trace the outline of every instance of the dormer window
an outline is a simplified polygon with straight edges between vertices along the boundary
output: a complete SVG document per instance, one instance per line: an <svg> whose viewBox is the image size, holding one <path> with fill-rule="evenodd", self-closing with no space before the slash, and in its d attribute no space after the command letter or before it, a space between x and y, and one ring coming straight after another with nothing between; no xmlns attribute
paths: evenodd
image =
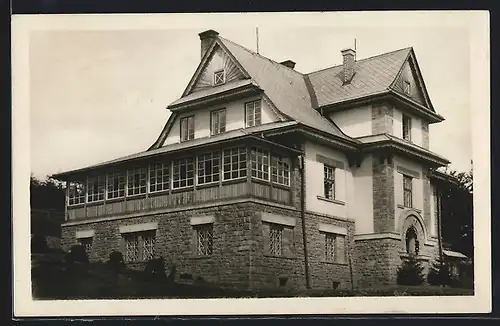
<svg viewBox="0 0 500 326"><path fill-rule="evenodd" d="M219 85L221 85L225 83L225 74L224 70L219 70L221 71L216 71L214 74L214 86Z"/></svg>
<svg viewBox="0 0 500 326"><path fill-rule="evenodd" d="M410 95L411 93L411 83L409 81L405 80L403 82L403 90L405 94Z"/></svg>

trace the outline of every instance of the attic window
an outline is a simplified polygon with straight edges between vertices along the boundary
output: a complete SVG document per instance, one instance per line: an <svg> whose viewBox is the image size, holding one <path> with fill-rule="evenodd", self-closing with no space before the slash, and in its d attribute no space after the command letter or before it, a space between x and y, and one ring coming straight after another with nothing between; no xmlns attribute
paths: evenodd
<svg viewBox="0 0 500 326"><path fill-rule="evenodd" d="M405 94L410 95L411 93L411 85L409 81L405 80L404 82L403 80L403 89Z"/></svg>
<svg viewBox="0 0 500 326"><path fill-rule="evenodd" d="M220 85L225 83L225 74L224 70L222 70L214 72L214 85Z"/></svg>

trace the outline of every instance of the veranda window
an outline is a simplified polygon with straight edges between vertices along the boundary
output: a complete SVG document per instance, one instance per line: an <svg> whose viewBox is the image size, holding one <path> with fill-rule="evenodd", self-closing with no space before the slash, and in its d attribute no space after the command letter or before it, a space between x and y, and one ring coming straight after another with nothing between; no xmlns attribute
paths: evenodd
<svg viewBox="0 0 500 326"><path fill-rule="evenodd" d="M75 205L85 203L85 188L83 184L81 183L69 183L68 188L69 186L69 193L68 204L71 205Z"/></svg>
<svg viewBox="0 0 500 326"><path fill-rule="evenodd" d="M90 177L88 178L87 187L87 194L88 202L93 202L100 201L104 200L105 194L105 177L103 176L93 176L95 177Z"/></svg>
<svg viewBox="0 0 500 326"><path fill-rule="evenodd" d="M181 188L195 185L194 184L194 165L193 158L183 158L181 159L174 160L173 165L173 188Z"/></svg>
<svg viewBox="0 0 500 326"><path fill-rule="evenodd" d="M267 150L257 147L253 147L251 150L251 165L252 177L268 181L269 179L269 153Z"/></svg>
<svg viewBox="0 0 500 326"><path fill-rule="evenodd" d="M276 155L272 155L271 160L271 177L272 182L283 185L290 186L290 167L289 160L280 156Z"/></svg>
<svg viewBox="0 0 500 326"><path fill-rule="evenodd" d="M202 184L214 182L218 182L220 179L220 151L215 151L198 156L198 184Z"/></svg>
<svg viewBox="0 0 500 326"><path fill-rule="evenodd" d="M228 180L233 179L245 177L247 176L247 153L245 147L236 147L234 148L224 149L223 154L223 172L224 180Z"/></svg>
<svg viewBox="0 0 500 326"><path fill-rule="evenodd" d="M147 185L147 168L134 168L127 171L128 182L127 183L127 196L133 195L142 194L146 193Z"/></svg>
<svg viewBox="0 0 500 326"><path fill-rule="evenodd" d="M107 175L107 199L110 199L124 197L125 193L125 177L124 172L120 171L115 171L117 172L112 172Z"/></svg>
<svg viewBox="0 0 500 326"><path fill-rule="evenodd" d="M169 189L170 182L169 173L169 164L160 163L158 164L151 164L149 168L150 168L150 178L149 176L150 183L150 187L149 191L152 192L167 190Z"/></svg>

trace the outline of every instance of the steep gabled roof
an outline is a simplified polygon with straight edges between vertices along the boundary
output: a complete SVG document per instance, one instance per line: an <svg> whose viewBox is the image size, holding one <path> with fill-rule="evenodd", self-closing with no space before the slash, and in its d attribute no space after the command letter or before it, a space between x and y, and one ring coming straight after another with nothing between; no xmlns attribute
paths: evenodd
<svg viewBox="0 0 500 326"><path fill-rule="evenodd" d="M307 74L311 83L317 99L317 106L319 107L338 103L384 92L388 90L393 83L400 72L412 49L413 48L406 48L356 61L354 65L355 74L349 84L343 84L343 66L339 65Z"/></svg>
<svg viewBox="0 0 500 326"><path fill-rule="evenodd" d="M222 43L232 54L250 76L262 89L279 111L291 119L308 126L348 140L353 141L353 139L343 133L335 124L319 114L313 107L311 100L311 96L304 75L294 70L254 52L242 46L219 36L217 37Z"/></svg>

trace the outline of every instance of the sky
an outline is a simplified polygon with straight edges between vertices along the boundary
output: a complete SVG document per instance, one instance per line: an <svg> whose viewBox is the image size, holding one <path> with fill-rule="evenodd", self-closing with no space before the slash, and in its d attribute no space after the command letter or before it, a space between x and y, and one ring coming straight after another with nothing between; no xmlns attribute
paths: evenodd
<svg viewBox="0 0 500 326"><path fill-rule="evenodd" d="M444 23L440 26L440 17L427 19L433 24L424 24L420 15L410 15L398 24L388 24L384 17L354 18L347 24L325 20L320 24L291 24L289 18L262 19L249 19L244 15L237 15L219 20L209 19L198 25L165 16L154 18L155 23L148 25L146 17L128 18L126 25L120 17L93 25L87 20L74 20L70 27L61 24L51 28L38 28L29 33L30 160L32 173L41 179L50 174L83 167L145 150L156 140L169 116L166 106L180 97L200 61L200 42L198 33L211 28L217 30L219 35L256 51L256 26L258 26L259 53L278 62L290 59L296 62L296 70L306 73L342 63L341 50L353 46L356 38L357 60L406 47L413 47L431 100L437 113L445 117L446 121L430 126L430 149L450 160L452 168L461 171L469 171L472 157L471 120L470 35L466 25L455 23Z"/></svg>

